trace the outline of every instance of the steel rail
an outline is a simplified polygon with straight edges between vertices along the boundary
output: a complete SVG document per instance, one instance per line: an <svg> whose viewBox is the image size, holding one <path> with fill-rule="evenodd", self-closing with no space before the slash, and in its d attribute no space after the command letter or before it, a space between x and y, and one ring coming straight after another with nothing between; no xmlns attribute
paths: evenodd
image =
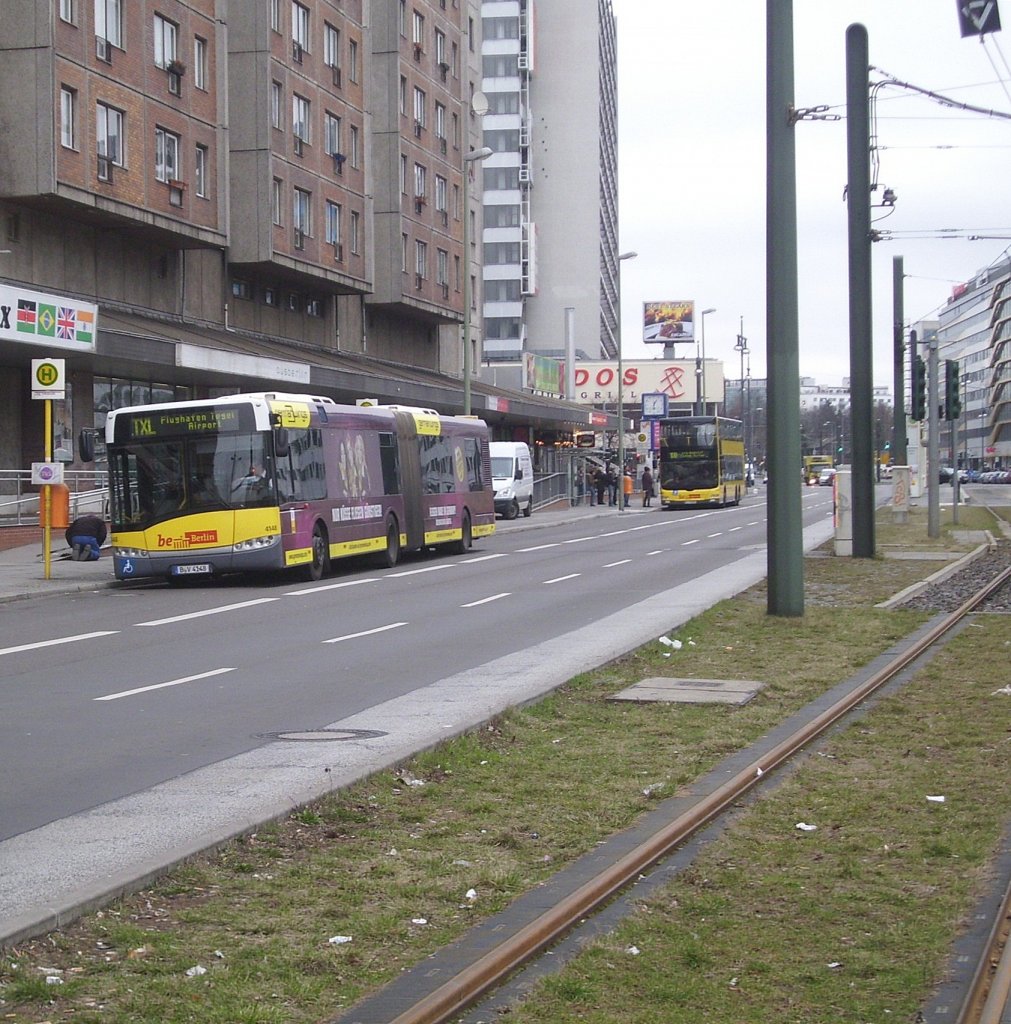
<svg viewBox="0 0 1011 1024"><path fill-rule="evenodd" d="M1009 567L869 678L780 743L620 859L390 1021L389 1024L444 1024L502 982L507 976L570 930L580 919L593 912L642 873L759 783L765 775L786 761L915 660L1011 578Z"/></svg>
<svg viewBox="0 0 1011 1024"><path fill-rule="evenodd" d="M1000 1024L1011 993L1011 942L1008 937L1011 926L1011 884L1006 889L1000 910L986 945L985 954L980 960L956 1024Z"/></svg>

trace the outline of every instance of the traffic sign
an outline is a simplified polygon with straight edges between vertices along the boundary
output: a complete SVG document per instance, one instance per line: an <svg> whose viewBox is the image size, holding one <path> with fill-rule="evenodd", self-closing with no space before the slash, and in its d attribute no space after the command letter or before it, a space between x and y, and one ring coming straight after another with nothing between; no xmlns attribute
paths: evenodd
<svg viewBox="0 0 1011 1024"><path fill-rule="evenodd" d="M32 399L65 399L65 359L46 359L33 359L31 364L32 382Z"/></svg>
<svg viewBox="0 0 1011 1024"><path fill-rule="evenodd" d="M31 470L32 474L31 479L32 484L41 485L50 485L63 483L64 467L62 463L55 462L32 463Z"/></svg>

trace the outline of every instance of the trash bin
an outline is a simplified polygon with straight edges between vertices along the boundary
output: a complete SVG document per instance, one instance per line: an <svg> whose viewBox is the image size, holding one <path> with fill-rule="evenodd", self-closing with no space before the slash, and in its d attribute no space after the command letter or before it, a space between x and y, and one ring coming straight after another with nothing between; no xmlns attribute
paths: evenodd
<svg viewBox="0 0 1011 1024"><path fill-rule="evenodd" d="M70 524L69 510L70 502L70 496L69 487L65 484L60 483L50 485L50 524L52 528L66 529ZM40 496L40 507L39 511L40 525L45 526L45 506L44 497Z"/></svg>

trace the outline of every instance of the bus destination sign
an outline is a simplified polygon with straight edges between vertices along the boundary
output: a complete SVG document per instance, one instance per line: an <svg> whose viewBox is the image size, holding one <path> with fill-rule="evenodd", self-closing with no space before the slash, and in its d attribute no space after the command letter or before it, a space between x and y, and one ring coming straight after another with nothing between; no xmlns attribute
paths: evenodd
<svg viewBox="0 0 1011 1024"><path fill-rule="evenodd" d="M203 434L230 433L254 429L251 415L242 415L247 411L239 407L209 407L120 414L116 421L116 441L122 442Z"/></svg>

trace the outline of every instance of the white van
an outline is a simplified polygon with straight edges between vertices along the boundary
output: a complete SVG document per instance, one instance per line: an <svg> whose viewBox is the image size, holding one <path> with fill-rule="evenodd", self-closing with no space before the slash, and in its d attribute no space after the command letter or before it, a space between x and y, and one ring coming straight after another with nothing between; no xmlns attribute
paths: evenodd
<svg viewBox="0 0 1011 1024"><path fill-rule="evenodd" d="M524 516L530 517L533 509L533 471L530 450L524 442L490 442L490 451L494 493L494 510L507 519L515 519L522 508Z"/></svg>

